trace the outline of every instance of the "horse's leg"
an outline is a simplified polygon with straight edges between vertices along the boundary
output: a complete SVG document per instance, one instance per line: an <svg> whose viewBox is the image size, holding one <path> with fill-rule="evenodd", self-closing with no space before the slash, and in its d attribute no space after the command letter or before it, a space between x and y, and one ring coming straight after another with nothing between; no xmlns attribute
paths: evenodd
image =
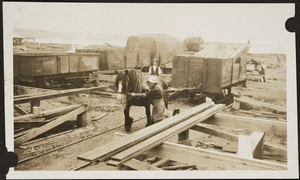
<svg viewBox="0 0 300 180"><path fill-rule="evenodd" d="M128 103L127 102L125 109L124 108L125 121L125 125L124 125L126 132L130 132L131 131L131 127L133 120L129 115L129 113L131 105Z"/></svg>

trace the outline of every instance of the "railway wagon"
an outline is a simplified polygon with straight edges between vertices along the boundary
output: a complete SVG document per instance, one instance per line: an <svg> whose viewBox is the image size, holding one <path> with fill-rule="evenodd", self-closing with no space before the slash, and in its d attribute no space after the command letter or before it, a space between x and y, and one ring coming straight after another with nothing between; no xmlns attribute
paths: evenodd
<svg viewBox="0 0 300 180"><path fill-rule="evenodd" d="M89 78L89 74L94 71L98 71L99 69L100 53L21 53L17 53L13 55L13 59L14 79L15 84L27 85L44 88L48 88L59 85L74 85L77 87L81 87Z"/></svg>
<svg viewBox="0 0 300 180"><path fill-rule="evenodd" d="M220 102L231 96L231 87L241 85L245 85L246 81L246 70L247 60L245 56L248 52L249 48L249 44L235 43L210 43L203 49L197 53L190 55L184 54L180 55L176 55L173 61L172 80L171 86L174 88L183 88L190 89L189 93L192 99L196 92L199 92L211 98L215 102Z"/></svg>

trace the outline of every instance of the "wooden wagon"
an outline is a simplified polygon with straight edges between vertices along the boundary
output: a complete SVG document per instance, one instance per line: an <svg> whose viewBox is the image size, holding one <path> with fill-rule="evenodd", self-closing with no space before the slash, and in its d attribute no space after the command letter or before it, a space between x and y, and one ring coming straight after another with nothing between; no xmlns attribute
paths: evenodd
<svg viewBox="0 0 300 180"><path fill-rule="evenodd" d="M200 51L192 55L184 54L174 56L172 72L172 80L169 91L180 92L185 92L190 98L194 98L195 94L199 94L203 97L210 97L214 102L219 103L227 99L227 100L232 101L231 87L241 85L245 85L246 81L246 70L247 60L245 57L249 49L249 44L235 43L209 43Z"/></svg>

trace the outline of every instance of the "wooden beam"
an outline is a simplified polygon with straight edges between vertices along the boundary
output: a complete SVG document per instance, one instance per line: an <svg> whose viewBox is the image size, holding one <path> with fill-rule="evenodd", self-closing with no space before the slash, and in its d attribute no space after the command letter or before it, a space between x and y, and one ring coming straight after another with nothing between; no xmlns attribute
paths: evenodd
<svg viewBox="0 0 300 180"><path fill-rule="evenodd" d="M203 122L204 123L217 125L221 127L231 128L233 129L244 128L250 131L258 131L276 135L285 136L287 135L287 123L285 122L269 120L268 119L256 118L242 116L238 116L219 113L216 113L215 116Z"/></svg>
<svg viewBox="0 0 300 180"><path fill-rule="evenodd" d="M77 116L77 127L86 127L87 125L87 115L86 111L82 113Z"/></svg>
<svg viewBox="0 0 300 180"><path fill-rule="evenodd" d="M238 141L238 135L231 133L208 127L207 128L207 124L203 123L198 123L198 124L192 127L191 129L199 132L209 134L217 137L226 139L232 141ZM278 154L282 155L286 157L287 153L287 149L286 148L278 147L272 144L265 142L263 148L264 151L270 152L273 154Z"/></svg>
<svg viewBox="0 0 300 180"><path fill-rule="evenodd" d="M23 136L23 135L28 133L30 130L27 130L23 131L14 135L14 139L19 138L17 137ZM32 129L37 129L35 128L34 128Z"/></svg>
<svg viewBox="0 0 300 180"><path fill-rule="evenodd" d="M23 109L19 106L18 105L14 105L14 109L19 113L22 115L29 114L28 112Z"/></svg>
<svg viewBox="0 0 300 180"><path fill-rule="evenodd" d="M183 133L178 134L178 142L188 140L189 138L189 129L186 129L188 130L181 132Z"/></svg>
<svg viewBox="0 0 300 180"><path fill-rule="evenodd" d="M214 170L224 169L229 170L288 170L286 165L255 159L242 158L232 154L219 152L188 146L178 144L169 142L164 142L163 144L152 149L146 152L147 154L155 156L163 157L172 160L189 164L193 164L197 166L197 167L201 167L205 169ZM207 161L211 163L202 163Z"/></svg>
<svg viewBox="0 0 300 180"><path fill-rule="evenodd" d="M253 158L259 159L263 159L264 142L264 138L265 134L264 132L253 132L251 135L252 150Z"/></svg>
<svg viewBox="0 0 300 180"><path fill-rule="evenodd" d="M89 106L85 105L64 115L53 121L48 123L43 126L33 130L29 132L25 135L14 140L15 147L20 145L25 142L34 138L43 133L48 131L57 126L69 120L69 119L74 117L86 111L87 111L88 107Z"/></svg>
<svg viewBox="0 0 300 180"><path fill-rule="evenodd" d="M281 112L286 113L287 111L285 106L282 106L278 105L265 102L256 100L254 99L243 96L238 98L236 97L235 96L235 101L241 102L253 105L266 108L270 109L275 110L278 112Z"/></svg>
<svg viewBox="0 0 300 180"><path fill-rule="evenodd" d="M40 107L40 100L33 100L35 101L31 101L30 104L31 104L30 108L30 112L33 113L33 107Z"/></svg>
<svg viewBox="0 0 300 180"><path fill-rule="evenodd" d="M18 104L30 102L38 101L46 99L62 97L63 96L67 96L72 94L85 92L90 91L103 89L109 87L107 86L98 86L100 87L83 88L69 90L65 90L53 93L40 95L36 96L25 97L23 98L14 99L14 104Z"/></svg>
<svg viewBox="0 0 300 180"><path fill-rule="evenodd" d="M262 91L261 89L250 88L238 87L232 87L232 93L240 93L242 95L250 96L254 97L265 98L275 99L286 100L286 91L275 89L267 89Z"/></svg>
<svg viewBox="0 0 300 180"><path fill-rule="evenodd" d="M113 142L106 144L95 149L78 156L77 158L80 159L90 161L98 160L102 161L117 153L138 143L171 127L197 114L212 106L213 105L203 104L199 105L190 109L189 111L185 111L175 116L169 117L158 123L156 123L143 129L139 131L137 131L125 137L126 139L121 138Z"/></svg>
<svg viewBox="0 0 300 180"><path fill-rule="evenodd" d="M251 159L253 158L252 148L251 137L247 135L238 135L238 150L237 155L240 157Z"/></svg>
<svg viewBox="0 0 300 180"><path fill-rule="evenodd" d="M164 167L161 168L164 170L175 170L189 168L194 168L195 166L196 165L184 164L183 165L179 165Z"/></svg>
<svg viewBox="0 0 300 180"><path fill-rule="evenodd" d="M135 159L131 159L127 161L122 164L121 166L126 166L136 170L140 170L144 171L147 170L151 170L162 171L162 169L146 163L140 161Z"/></svg>
<svg viewBox="0 0 300 180"><path fill-rule="evenodd" d="M225 107L225 105L223 104L218 104L188 119L161 132L156 134L141 142L140 142L133 146L124 150L124 151L112 156L111 159L116 160L123 162L138 155L138 154L150 149L162 143L166 140L173 136L182 132L192 127L198 123L212 116L218 111ZM158 125L161 123L157 123ZM178 115L174 116L175 117Z"/></svg>
<svg viewBox="0 0 300 180"><path fill-rule="evenodd" d="M38 115L31 114L25 115L14 117L14 122L19 121L23 121L30 120L30 121L35 118L51 118L59 116L67 113L70 112L75 109L79 108L82 105L69 105L71 106L62 107L54 109L43 111Z"/></svg>
<svg viewBox="0 0 300 180"><path fill-rule="evenodd" d="M203 123L199 123L195 125L196 126L191 127L191 131L192 130L208 134L214 136L226 139L232 141L236 141L238 140L238 136L234 134L212 128L208 127L207 124Z"/></svg>
<svg viewBox="0 0 300 180"><path fill-rule="evenodd" d="M163 158L158 161L152 164L152 166L161 167L169 162L171 160L164 158Z"/></svg>
<svg viewBox="0 0 300 180"><path fill-rule="evenodd" d="M150 150L146 151L146 154L154 156L163 157L161 160L151 165L160 167L169 161L172 160L180 162L184 162L190 164L194 164L198 166L202 167L206 169L214 169L218 170L221 167L228 168L234 170L250 170L246 168L251 167L258 170L265 169L282 169L287 168L285 165L277 167L276 162L275 164L271 163L269 168L268 162L264 163L266 161L256 161L254 158L253 161L249 159L245 159L244 163L243 158L239 158L238 156L226 153L222 153L214 151L203 149L182 145L177 146L175 143L167 142L165 141L160 145ZM114 138L119 138L123 136L129 136L126 134L122 133L118 133ZM120 164L118 161L112 160L108 160L114 163L114 167ZM203 163L209 159L212 163L207 164ZM239 139L237 135L233 134L237 139ZM286 155L286 149L285 152ZM180 154L180 156L177 155Z"/></svg>

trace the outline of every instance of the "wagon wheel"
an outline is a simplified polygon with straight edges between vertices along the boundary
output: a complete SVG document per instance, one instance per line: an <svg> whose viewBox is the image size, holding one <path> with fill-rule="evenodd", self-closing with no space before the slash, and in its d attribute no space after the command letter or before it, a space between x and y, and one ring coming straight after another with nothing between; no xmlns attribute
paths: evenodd
<svg viewBox="0 0 300 180"><path fill-rule="evenodd" d="M191 100L194 100L196 92L194 91L190 91L188 92L189 100L193 101Z"/></svg>
<svg viewBox="0 0 300 180"><path fill-rule="evenodd" d="M84 85L84 80L80 79L76 79L74 83L76 87L80 88L81 87Z"/></svg>
<svg viewBox="0 0 300 180"><path fill-rule="evenodd" d="M45 88L46 86L46 84L44 80L37 80L36 82L35 80L35 85L36 87Z"/></svg>

